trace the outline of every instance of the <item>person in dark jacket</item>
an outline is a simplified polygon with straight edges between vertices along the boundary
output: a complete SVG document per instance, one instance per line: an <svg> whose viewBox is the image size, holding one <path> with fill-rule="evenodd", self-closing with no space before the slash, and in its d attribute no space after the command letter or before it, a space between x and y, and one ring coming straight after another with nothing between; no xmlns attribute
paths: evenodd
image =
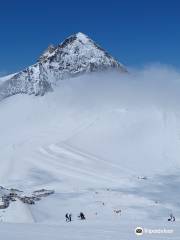
<svg viewBox="0 0 180 240"><path fill-rule="evenodd" d="M66 217L66 222L69 222L70 221L69 216L68 212L67 214L66 212L65 219Z"/></svg>
<svg viewBox="0 0 180 240"><path fill-rule="evenodd" d="M78 216L81 220L85 220L86 219L84 213L82 212L81 211L79 216Z"/></svg>

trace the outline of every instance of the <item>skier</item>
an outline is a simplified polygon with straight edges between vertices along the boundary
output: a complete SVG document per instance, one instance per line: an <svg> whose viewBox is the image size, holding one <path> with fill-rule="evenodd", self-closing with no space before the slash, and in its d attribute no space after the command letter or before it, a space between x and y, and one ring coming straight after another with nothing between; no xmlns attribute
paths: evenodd
<svg viewBox="0 0 180 240"><path fill-rule="evenodd" d="M69 222L70 221L69 216L68 212L67 214L66 212L65 219L66 217L66 222Z"/></svg>
<svg viewBox="0 0 180 240"><path fill-rule="evenodd" d="M71 223L72 219L72 214L69 214L69 220Z"/></svg>
<svg viewBox="0 0 180 240"><path fill-rule="evenodd" d="M85 220L86 219L84 213L82 212L81 211L79 216L78 216L81 220Z"/></svg>

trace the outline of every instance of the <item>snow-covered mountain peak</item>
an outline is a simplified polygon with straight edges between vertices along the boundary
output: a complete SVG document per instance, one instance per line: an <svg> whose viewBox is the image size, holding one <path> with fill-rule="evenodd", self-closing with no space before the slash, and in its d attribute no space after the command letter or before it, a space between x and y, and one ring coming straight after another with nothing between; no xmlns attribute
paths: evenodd
<svg viewBox="0 0 180 240"><path fill-rule="evenodd" d="M37 63L14 75L0 86L0 101L6 97L21 93L40 95L43 95L47 92L53 89L57 81L77 76L85 73L105 71L108 70L116 70L121 73L127 72L124 66L116 60L109 54L86 35L80 32L79 32L65 39L62 43L57 46L50 45L38 59Z"/></svg>
<svg viewBox="0 0 180 240"><path fill-rule="evenodd" d="M79 32L76 34L77 39L78 39L85 44L86 43L90 40L88 36L83 33Z"/></svg>
<svg viewBox="0 0 180 240"><path fill-rule="evenodd" d="M78 33L71 35L64 40L60 45L59 43L59 47L64 47L68 45L68 44L72 45L70 44L78 43L78 42L84 45L85 44L87 44L91 42L92 40L86 35L84 33L78 32Z"/></svg>

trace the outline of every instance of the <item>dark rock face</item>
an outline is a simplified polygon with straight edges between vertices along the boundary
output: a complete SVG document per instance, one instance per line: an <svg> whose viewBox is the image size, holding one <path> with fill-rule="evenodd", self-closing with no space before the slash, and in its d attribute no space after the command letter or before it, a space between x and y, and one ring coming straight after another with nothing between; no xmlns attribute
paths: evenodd
<svg viewBox="0 0 180 240"><path fill-rule="evenodd" d="M12 77L1 84L0 85L0 100L13 95L22 93L27 94L41 95L42 96L47 92L53 90L53 86L57 81L77 76L85 73L103 71L113 69L123 73L127 72L124 66L119 63L105 51L93 41L84 34L82 33L78 33L73 35L66 39L62 43L55 47L51 45L40 57L37 62L37 63L20 72L16 74Z"/></svg>
<svg viewBox="0 0 180 240"><path fill-rule="evenodd" d="M9 207L10 203L18 200L26 204L31 204L29 205L35 204L36 201L40 201L43 198L55 193L55 191L53 190L42 189L38 190L35 191L30 194L27 194L27 196L24 192L17 189L8 189L1 186L0 187L0 209L4 209Z"/></svg>

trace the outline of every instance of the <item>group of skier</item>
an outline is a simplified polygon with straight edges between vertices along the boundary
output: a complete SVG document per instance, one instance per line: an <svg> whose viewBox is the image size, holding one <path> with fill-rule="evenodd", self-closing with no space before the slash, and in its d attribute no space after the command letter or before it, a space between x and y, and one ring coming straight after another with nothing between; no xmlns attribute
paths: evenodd
<svg viewBox="0 0 180 240"><path fill-rule="evenodd" d="M168 221L174 222L175 220L175 216L172 214L170 214L170 218L169 216Z"/></svg>
<svg viewBox="0 0 180 240"><path fill-rule="evenodd" d="M70 213L71 214L67 213L66 213L65 218L66 218L66 222L71 222L72 220L72 214Z"/></svg>
<svg viewBox="0 0 180 240"><path fill-rule="evenodd" d="M66 221L67 222L71 222L72 220L72 214L70 213L66 213L65 217ZM80 220L85 220L86 219L84 213L82 212L81 211L78 217Z"/></svg>
<svg viewBox="0 0 180 240"><path fill-rule="evenodd" d="M72 220L72 214L70 213L66 213L65 217L66 221L67 222L71 222ZM81 212L80 213L78 216L79 219L81 220L85 220L86 219L84 214L85 213ZM170 218L169 216L168 221L170 221L174 222L176 220L174 215L172 214L170 214Z"/></svg>

